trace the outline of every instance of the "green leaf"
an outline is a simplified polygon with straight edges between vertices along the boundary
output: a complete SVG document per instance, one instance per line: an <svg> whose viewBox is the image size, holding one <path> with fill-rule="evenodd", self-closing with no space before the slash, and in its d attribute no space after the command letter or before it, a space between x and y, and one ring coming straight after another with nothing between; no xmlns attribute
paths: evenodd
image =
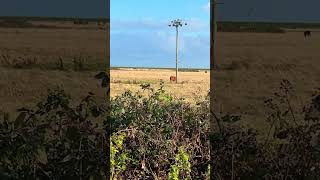
<svg viewBox="0 0 320 180"><path fill-rule="evenodd" d="M90 107L91 113L91 114L96 118L100 116L100 112L98 108L99 107L92 107L91 109Z"/></svg>
<svg viewBox="0 0 320 180"><path fill-rule="evenodd" d="M108 75L104 72L101 72L96 75L95 76L96 79L101 79L107 76Z"/></svg>
<svg viewBox="0 0 320 180"><path fill-rule="evenodd" d="M29 112L31 110L24 108L20 108L16 110L19 112Z"/></svg>
<svg viewBox="0 0 320 180"><path fill-rule="evenodd" d="M38 147L36 158L37 156L37 161L43 164L47 164L48 162L47 155L46 151L44 147L40 147L39 149Z"/></svg>
<svg viewBox="0 0 320 180"><path fill-rule="evenodd" d="M103 78L101 84L102 87L109 87L108 82L108 78Z"/></svg>
<svg viewBox="0 0 320 180"><path fill-rule="evenodd" d="M6 164L11 165L11 161L8 159L9 158L5 156L0 159L2 163L2 164Z"/></svg>
<svg viewBox="0 0 320 180"><path fill-rule="evenodd" d="M232 123L237 122L241 120L241 117L240 116L230 115L226 115L221 118L223 122Z"/></svg>
<svg viewBox="0 0 320 180"><path fill-rule="evenodd" d="M25 112L21 112L17 118L16 119L14 123L14 128L18 128L22 126L27 115L27 113Z"/></svg>
<svg viewBox="0 0 320 180"><path fill-rule="evenodd" d="M80 137L81 136L80 131L77 127L70 127L67 129L66 136L67 138L72 141L77 141Z"/></svg>
<svg viewBox="0 0 320 180"><path fill-rule="evenodd" d="M68 155L60 162L64 162L62 163L70 161L72 159L71 155Z"/></svg>

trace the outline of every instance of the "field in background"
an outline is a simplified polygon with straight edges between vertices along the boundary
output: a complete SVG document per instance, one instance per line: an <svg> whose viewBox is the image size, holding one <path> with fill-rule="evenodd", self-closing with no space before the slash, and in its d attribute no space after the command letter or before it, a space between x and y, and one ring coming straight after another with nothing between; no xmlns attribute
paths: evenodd
<svg viewBox="0 0 320 180"><path fill-rule="evenodd" d="M48 89L56 88L57 86L61 86L75 99L79 100L87 95L90 91L98 95L102 100L106 93L101 89L100 82L93 77L97 72L106 68L106 55L110 54L106 42L110 40L107 37L107 31L104 29L99 29L95 22L89 22L89 25L76 25L71 21L44 21L40 19L42 21L35 21L34 24L39 24L54 25L60 28L37 28L33 27L23 28L0 27L0 38L1 40L0 47L0 113L3 111L14 113L18 108L34 106L40 99L46 97Z"/></svg>
<svg viewBox="0 0 320 180"><path fill-rule="evenodd" d="M200 97L200 98L205 96L208 94L210 85L210 75L209 71L204 70L197 72L179 72L178 77L178 85L174 82L170 82L170 76L175 76L175 71L171 70L159 69L124 69L120 70L111 70L111 96L115 96L121 94L127 90L136 91L141 90L140 84L146 83L150 83L154 87L158 88L161 80L163 81L165 86L165 90L170 94L179 98L183 98L189 102L194 102L195 98Z"/></svg>
<svg viewBox="0 0 320 180"><path fill-rule="evenodd" d="M218 45L217 56L220 69L213 72L214 79L215 111L240 115L246 120L242 122L245 126L260 127L260 131L265 131L264 124L267 109L263 101L275 94L279 89L281 80L286 79L290 80L294 87L296 92L296 97L292 99L294 111L299 115L304 104L308 103L314 90L319 87L320 79L320 56L318 46L320 42L320 33L314 32L311 39L304 39L303 33L299 32L290 32L282 34L278 33L274 34L264 33L218 33ZM154 70L122 69L117 68L111 71L111 96L122 94L125 90L138 91L140 83L148 82L156 87L160 83L160 79L164 79L166 90L170 93L184 98L189 101L199 95L203 96L207 94L210 84L210 74L203 72L179 72L180 79L183 83L178 85L169 82L169 76L175 75L175 71L158 69Z"/></svg>
<svg viewBox="0 0 320 180"><path fill-rule="evenodd" d="M319 88L320 80L320 55L319 51L320 33L314 31L311 39L304 39L303 32L291 32L283 34L247 33L218 33L218 53L217 57L222 70L214 72L214 78L216 102L216 111L220 111L234 113L241 115L246 120L246 124L253 127L261 127L261 130L266 130L262 126L258 126L262 121L260 120L266 120L266 110L264 101L278 91L282 79L287 79L294 85L296 97L292 101L293 107L296 114L300 115L304 104L310 101L311 96L316 88Z"/></svg>
<svg viewBox="0 0 320 180"><path fill-rule="evenodd" d="M44 29L30 28L26 29L18 28L0 28L0 36L1 40L0 47L0 65L9 67L18 66L22 68L59 69L61 59L66 69L73 69L75 60L83 59L84 68L91 70L101 70L105 67L106 56L107 52L106 41L107 39L105 30L85 29Z"/></svg>
<svg viewBox="0 0 320 180"><path fill-rule="evenodd" d="M301 31L304 29L309 29L316 30L320 29L320 24L318 23L296 23L276 22L243 22L239 21L231 22L223 21L225 22L218 22L218 31L221 32L258 32L265 33L263 32L274 33L284 33L288 31L294 30L298 30Z"/></svg>
<svg viewBox="0 0 320 180"><path fill-rule="evenodd" d="M37 28L33 27L25 28L0 27L0 34L0 111L13 112L22 106L32 106L47 93L47 89L62 86L76 99L84 96L90 91L95 93L100 99L104 99L104 91L101 90L99 82L93 78L96 72L105 69L104 65L108 48L106 44L106 31L98 28L94 22L89 22L89 25L75 25L73 21L58 21L52 20L47 22L42 19L33 24L52 26L58 26L61 28ZM318 87L320 80L320 55L319 51L320 33L313 31L311 39L305 40L302 32L272 33L218 32L218 43L217 56L220 66L220 70L214 71L214 76L216 111L220 111L241 114L245 120L246 125L255 126L265 120L265 109L263 101L277 91L281 79L287 79L291 81L296 89L298 97L294 98L295 109L299 114L298 107L310 98L313 89ZM174 70L156 69L157 70L125 69L114 68L111 72L111 96L119 95L126 90L138 91L140 83L149 83L153 86L158 87L161 79L165 82L165 88L170 94L184 98L188 101L192 101L196 96L205 96L209 89L209 72L191 70L192 72L185 71L179 73L182 84L169 83L169 77L175 74ZM282 28L304 28L302 23L291 27L287 25ZM251 26L255 23L247 23L247 26ZM61 58L63 63L63 68L61 68ZM318 28L316 24L311 28ZM82 69L79 62L82 61Z"/></svg>

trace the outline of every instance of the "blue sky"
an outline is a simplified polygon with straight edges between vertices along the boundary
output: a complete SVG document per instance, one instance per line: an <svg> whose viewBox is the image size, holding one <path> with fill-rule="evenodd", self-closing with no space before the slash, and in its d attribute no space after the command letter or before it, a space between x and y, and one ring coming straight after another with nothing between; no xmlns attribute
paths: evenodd
<svg viewBox="0 0 320 180"><path fill-rule="evenodd" d="M110 8L107 0L1 0L0 12L0 16L37 16L70 17L85 17L89 18L104 17L108 16Z"/></svg>
<svg viewBox="0 0 320 180"><path fill-rule="evenodd" d="M181 28L180 39L180 65L184 67L205 68L209 68L209 0L125 0L112 0L110 13L111 21L111 66L136 66L175 67L175 32L173 28L168 28L167 25L170 20L180 18L188 22L188 26ZM265 0L261 1L253 0L220 0L225 5L219 5L218 10L218 20L229 21L269 21L292 22L320 22L320 14L318 10L320 6L320 0L309 0L305 2L300 0Z"/></svg>
<svg viewBox="0 0 320 180"><path fill-rule="evenodd" d="M180 67L209 68L209 49L210 45L209 38L209 17L208 0L178 0L166 1L159 1L141 0L137 1L127 0L113 0L111 4L110 19L111 17L111 37L110 41L111 47L111 66L132 66L155 67L175 67L175 28L168 28L168 24L171 20L179 18L183 20L189 24L179 29L179 53Z"/></svg>
<svg viewBox="0 0 320 180"><path fill-rule="evenodd" d="M175 34L174 29L167 28L167 23L176 18L180 18L187 21L189 25L181 29L180 44L180 62L183 67L209 67L209 13L208 4L209 0L110 0L111 28L111 65L116 66L150 66L175 67ZM320 0L309 0L307 1L297 0L219 0L217 1L226 3L218 7L218 20L229 21L233 21L237 20L244 21L267 21L298 22L320 22L320 15L319 10L320 4ZM67 17L108 17L109 13L108 0L52 0L48 1L42 0L8 0L1 2L0 10L0 16L44 16Z"/></svg>

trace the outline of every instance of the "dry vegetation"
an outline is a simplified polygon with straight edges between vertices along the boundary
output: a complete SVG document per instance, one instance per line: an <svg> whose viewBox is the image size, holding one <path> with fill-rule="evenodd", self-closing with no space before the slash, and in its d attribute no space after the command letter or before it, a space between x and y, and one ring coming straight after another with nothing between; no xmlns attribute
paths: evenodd
<svg viewBox="0 0 320 180"><path fill-rule="evenodd" d="M265 119L265 111L264 100L274 93L279 85L281 79L287 79L291 81L296 91L297 96L293 101L295 111L302 108L301 106L307 102L312 94L314 89L319 87L320 77L320 56L318 46L320 39L320 33L313 31L312 38L305 40L303 36L303 32L289 32L291 33L279 34L237 33L220 33L218 36L218 56L221 66L221 71L214 72L215 93L216 97L216 106L217 110L227 112L240 114L246 121L249 126L260 127L256 124L261 122L260 119ZM262 131L264 126L260 126Z"/></svg>
<svg viewBox="0 0 320 180"><path fill-rule="evenodd" d="M49 22L61 27L68 26L78 28L74 29L27 28L0 28L0 37L1 41L0 46L0 111L15 112L17 108L24 106L30 107L46 95L48 88L54 88L57 86L63 86L67 91L71 92L75 99L79 99L91 91L97 94L102 98L104 95L94 77L99 68L103 68L106 59L106 55L109 54L109 48L106 47L107 33L105 30L90 28L92 29L83 29L71 22L66 22L62 23L56 22ZM83 65L84 69L80 71L74 67L75 65L74 61L81 58L84 59ZM64 65L64 69L60 70L60 60L62 59ZM94 25L88 25L89 27Z"/></svg>
<svg viewBox="0 0 320 180"><path fill-rule="evenodd" d="M218 58L222 69L214 72L214 78L217 111L243 114L249 124L265 117L263 100L271 95L278 86L281 79L290 79L297 90L298 97L294 103L298 106L304 103L305 99L311 95L311 89L316 87L320 80L319 58L318 47L320 40L320 33L314 32L311 39L305 40L301 32L278 33L274 34L264 33L226 33L220 32L218 36ZM97 67L101 67L106 59L105 55L110 53L106 51L106 31L92 28L88 29L32 29L0 28L1 73L0 80L0 99L1 103L0 110L11 112L22 105L31 105L51 88L57 85L62 85L68 90L75 92L73 96L82 96L89 91L95 91L103 97L103 93L98 90L99 84L92 78ZM180 72L180 84L170 83L168 78L176 73L172 70L127 70L111 70L111 96L118 95L128 89L135 91L139 90L140 83L150 83L158 87L161 78L165 83L165 89L171 94L184 98L188 101L192 101L194 97L206 95L209 89L209 72ZM80 55L85 59L84 65L88 71L75 71L73 67L73 60ZM41 24L71 27L76 26L71 22L37 22ZM66 69L62 71L57 68L61 57ZM18 63L22 60L22 66L29 67L25 64L31 64L29 68L18 68L14 66ZM88 27L95 27L94 23L89 23Z"/></svg>
<svg viewBox="0 0 320 180"><path fill-rule="evenodd" d="M218 33L218 57L220 66L220 70L214 72L214 79L216 110L218 112L222 111L241 115L246 121L243 123L252 127L260 127L259 130L264 131L264 124L266 108L264 104L264 100L272 95L277 89L282 79L287 79L291 81L296 91L297 98L293 99L294 109L298 112L313 93L313 89L317 88L320 81L320 55L318 51L318 45L320 41L320 33L314 32L311 39L305 40L302 32L291 32L283 34L255 33ZM180 79L183 83L178 85L169 82L169 77L176 74L174 71L166 70L113 70L111 73L111 92L112 96L120 94L129 89L133 91L139 90L139 84L142 82L149 82L156 85L163 79L166 85L166 90L173 94L191 101L195 96L208 94L210 82L209 73L199 72L180 72Z"/></svg>
<svg viewBox="0 0 320 180"><path fill-rule="evenodd" d="M141 90L140 84L145 83L149 83L158 88L161 80L165 83L165 90L170 94L176 97L183 98L191 103L196 97L203 97L208 94L210 83L210 74L204 71L196 72L179 72L178 78L178 85L174 82L170 82L169 76L175 76L175 71L171 70L149 69L137 69L133 70L127 69L122 70L111 70L111 96L115 96L121 94L127 90L136 91Z"/></svg>
<svg viewBox="0 0 320 180"><path fill-rule="evenodd" d="M215 98L215 112L222 112L228 116L220 116L217 121L221 121L224 127L213 133L215 163L219 174L225 177L246 177L248 171L261 179L261 172L266 180L268 176L286 180L288 176L319 177L319 163L314 157L320 157L311 148L312 138L305 138L314 133L313 127L320 127L319 123L314 126L289 126L284 130L287 142L292 142L284 154L282 151L272 152L278 144L260 144L255 138L260 138L252 129L240 128L243 124L265 133L269 126L265 122L266 117L274 112L267 112L264 101L278 91L279 85L282 79L289 79L296 91L289 105L294 118L312 120L311 107L319 107L319 102L315 101L306 113L301 113L302 105L308 104L313 89L318 87L320 76L318 45L320 41L320 34L314 32L311 39L305 40L302 33L292 32L283 34L243 33L219 33L218 57L220 66L219 70L212 72ZM113 150L113 160L120 164L128 159L125 153L130 152L138 163L124 163L129 165L126 170L119 170L119 176L128 177L141 177L151 176L139 162L147 164L154 176L153 169L159 177L166 177L168 169L172 170L174 159L179 156L190 156L192 166L183 170L185 174L190 171L193 176L206 175L209 156L208 151L208 101L204 100L196 106L172 100L166 93L192 102L207 95L210 84L210 74L203 71L195 72L180 72L179 84L171 83L168 78L176 73L172 70L146 69L122 69L111 71L111 96L121 95L112 102L112 132L127 132L127 135L118 135L129 139L125 142L115 140L120 144L126 145L124 151ZM73 98L76 105L90 91L96 94L98 101L105 99L101 84L93 77L105 62L108 47L106 47L106 32L98 28L69 28L75 25L63 23L59 29L42 28L32 29L0 28L0 110L13 114L17 108L33 106L47 95L47 89L61 86ZM77 169L86 169L86 173L96 173L90 169L72 166L78 159L68 159L70 153L79 152L83 139L69 134L76 150L70 148L67 156L61 152L58 145L44 140L47 135L42 129L42 124L48 117L57 121L47 121L46 127L50 129L59 123L68 126L62 119L88 131L91 124L83 116L90 114L97 116L103 115L105 111L87 98L88 112L83 113L83 104L73 110L68 103L69 98L59 91L49 94L48 102L38 106L41 110L36 112L43 115L26 116L25 112L8 126L7 116L3 116L5 124L0 124L3 135L1 142L6 142L4 153L10 155L12 162L21 162L20 157L26 157L23 152L30 153L27 148L17 157L12 148L33 146L33 143L45 143L47 149L55 149L60 159L49 157L50 172L62 175L79 174ZM121 94L127 90L136 91L141 90L140 84L149 83L154 87L159 87L160 81L164 82L165 94L160 87L157 93L147 88L143 90L151 91L145 98L132 93ZM91 153L83 156L92 160L93 164L101 168L105 159L101 159L101 164L97 164L99 156L98 146L87 146L93 148L85 152ZM26 165L25 174L36 170L34 157L30 155L33 164L22 162ZM9 161L5 161L10 171L19 172L15 176L20 177L20 169ZM176 152L177 148L191 145L189 154L182 151ZM240 120L237 116L229 116L229 113L242 116L241 123L232 123ZM31 125L26 128L15 129L17 125ZM291 120L291 116L284 114L285 118L281 121ZM40 149L41 155L46 155L45 149ZM24 142L19 139L24 133L29 136L23 137ZM309 163L307 169L300 161ZM62 161L69 163L65 168ZM47 174L39 167L42 175ZM33 123L40 123L36 129ZM308 170L301 176L301 170ZM83 136L92 136L91 132ZM61 132L56 138L61 139ZM78 120L86 120L79 124ZM281 163L289 160L289 164ZM96 149L95 155L90 154ZM281 131L274 134L281 135ZM286 158L290 156L300 158ZM102 140L97 135L97 140ZM288 96L282 96L280 100ZM298 131L287 131L293 129ZM319 95L315 100L319 100Z"/></svg>

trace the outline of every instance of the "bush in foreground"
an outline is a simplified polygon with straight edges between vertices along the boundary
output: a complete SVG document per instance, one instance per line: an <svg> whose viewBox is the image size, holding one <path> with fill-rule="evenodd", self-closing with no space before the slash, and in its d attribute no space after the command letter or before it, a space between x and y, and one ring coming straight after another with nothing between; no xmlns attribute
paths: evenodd
<svg viewBox="0 0 320 180"><path fill-rule="evenodd" d="M289 81L283 80L280 87L280 91L274 94L276 95L270 98L265 101L268 111L267 121L269 124L269 133L264 141L258 141L257 138L259 134L255 129L249 129L243 128L237 123L241 120L240 116L223 115L219 117L214 114L217 130L211 134L210 138L212 145L212 175L214 179L242 179L247 180L262 179L266 180L279 179L289 179L316 180L320 179L320 92L314 95L309 105L305 106L302 111L303 118L299 120L292 107L291 100L293 93L293 87Z"/></svg>
<svg viewBox="0 0 320 180"><path fill-rule="evenodd" d="M10 120L7 114L1 117L0 130L0 171L2 176L12 179L68 179L78 177L85 179L93 178L100 179L104 177L107 173L103 154L104 150L103 145L104 141L104 131L97 121L105 111L102 107L98 106L93 99L92 93L85 97L78 106L72 108L70 98L62 89L57 89L49 92L47 99L39 103L36 108L32 109L23 108L19 110L20 114L15 120Z"/></svg>
<svg viewBox="0 0 320 180"><path fill-rule="evenodd" d="M147 92L147 96L128 91L120 96L111 99L111 112L107 117L105 105L97 105L92 92L77 106L71 106L71 100L62 89L50 91L46 100L39 103L35 109L20 109L20 114L14 121L10 121L8 115L1 117L0 130L1 159L0 164L1 180L5 176L15 179L62 179L66 178L87 179L106 179L107 169L105 155L105 132L103 122L111 121L111 135L110 157L112 179L208 179L210 175L212 179L242 179L246 180L261 179L269 180L276 179L289 179L316 180L320 178L320 94L315 94L309 105L303 108L303 118L299 120L292 109L291 98L294 90L289 82L284 80L281 84L280 91L265 101L268 108L269 135L263 140L257 140L259 133L254 129L248 129L241 126L241 116L211 112L215 120L213 128L209 137L209 97L205 98L194 106L168 95L164 90L162 84L159 89L154 89L148 84L141 85L142 90ZM209 138L211 145L211 162L209 154Z"/></svg>
<svg viewBox="0 0 320 180"><path fill-rule="evenodd" d="M126 133L126 139L123 145L125 151L133 161L127 164L126 169L118 173L118 177L131 177L135 179L149 178L154 179L166 179L175 175L179 174L179 179L183 179L189 177L192 179L205 179L207 172L209 161L209 142L208 138L209 122L209 103L208 98L202 102L198 102L198 106L194 106L174 98L164 92L162 85L157 91L147 85L142 85L142 89L148 92L148 96L143 96L138 93L127 92L111 100L111 110L112 130L116 133L121 131Z"/></svg>

